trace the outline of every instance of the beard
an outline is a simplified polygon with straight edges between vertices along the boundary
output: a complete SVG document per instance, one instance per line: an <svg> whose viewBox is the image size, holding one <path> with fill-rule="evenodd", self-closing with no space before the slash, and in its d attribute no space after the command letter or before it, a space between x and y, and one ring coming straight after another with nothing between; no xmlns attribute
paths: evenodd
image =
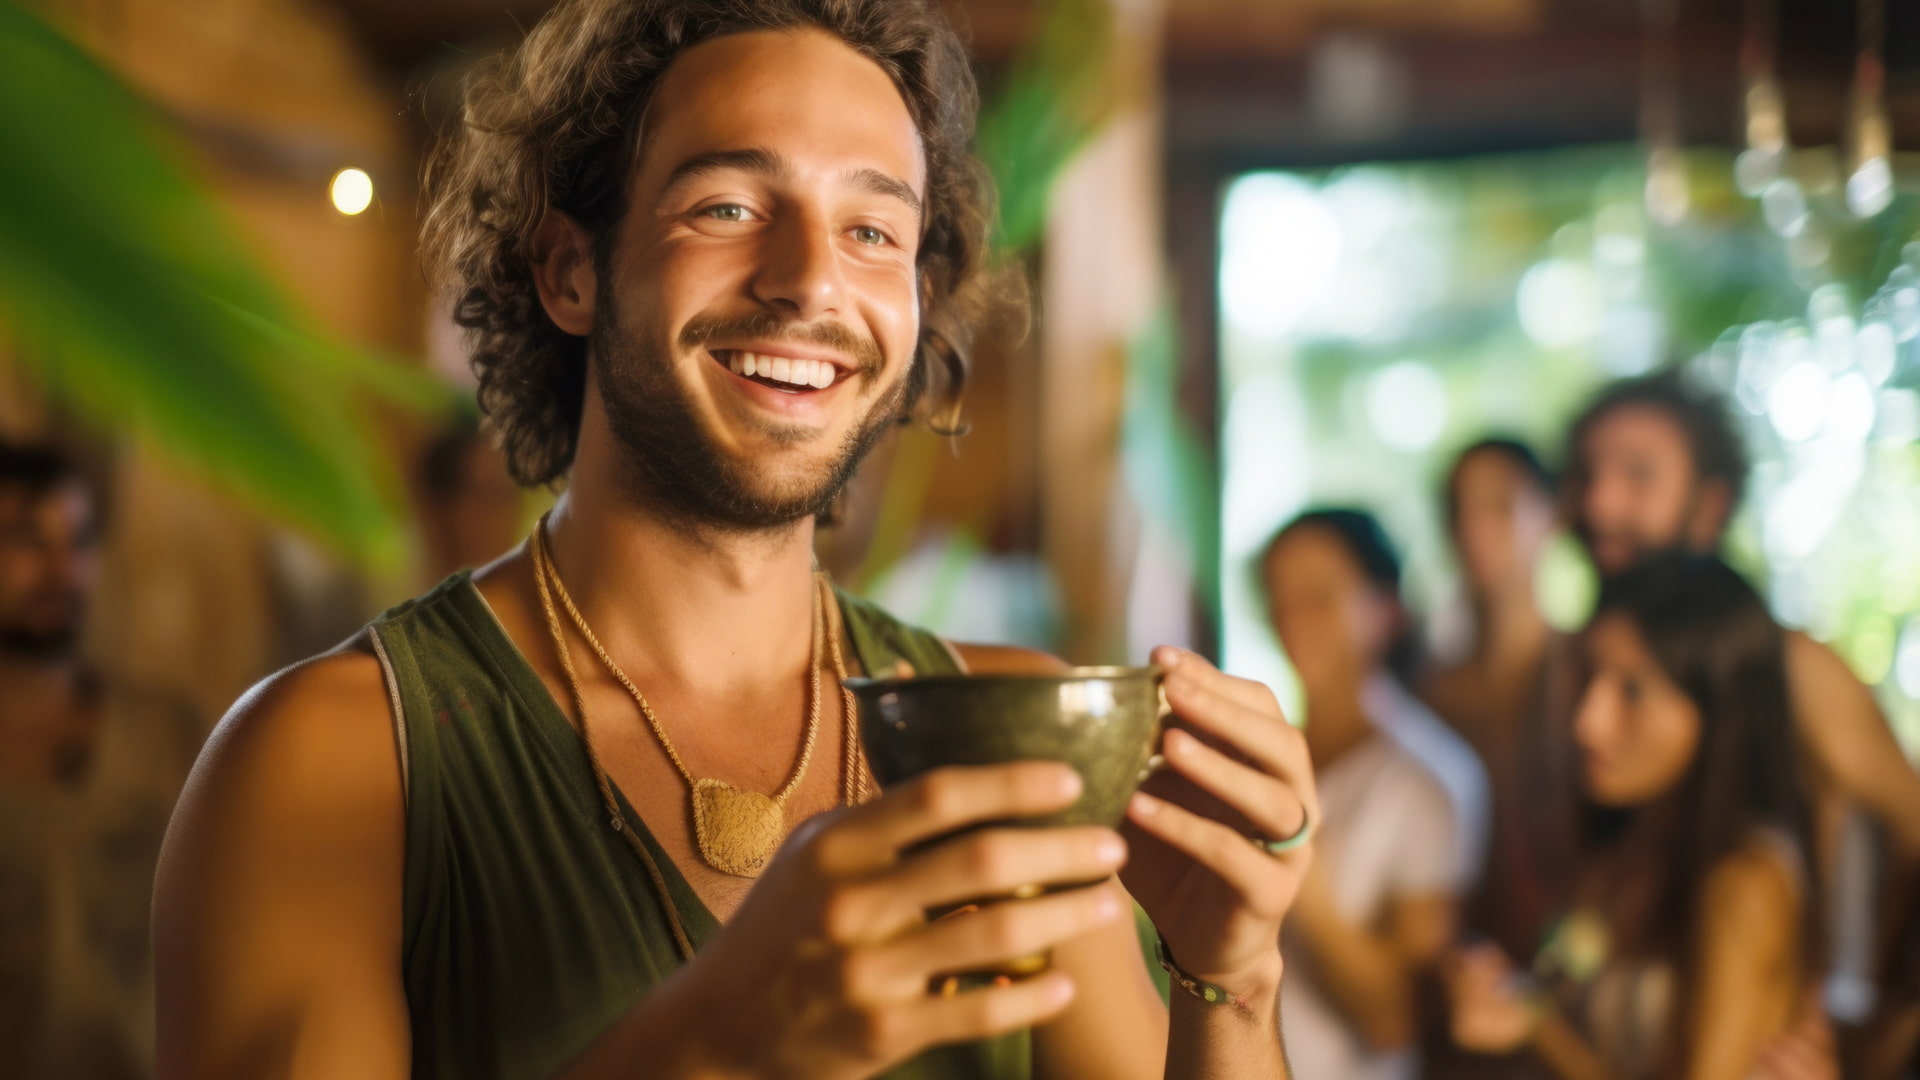
<svg viewBox="0 0 1920 1080"><path fill-rule="evenodd" d="M1572 522L1571 531L1585 550L1602 580L1617 577L1659 557L1679 553L1708 553L1717 550L1717 546L1701 549L1689 541L1686 523L1692 521L1698 510L1702 496L1697 491L1689 495L1678 526L1665 535L1651 535L1630 525L1602 530L1583 517Z"/></svg>
<svg viewBox="0 0 1920 1080"><path fill-rule="evenodd" d="M0 653L35 661L48 661L66 658L75 654L79 647L81 633L77 627L46 630L21 627L0 627Z"/></svg>
<svg viewBox="0 0 1920 1080"><path fill-rule="evenodd" d="M825 460L806 466L798 475L772 476L756 463L731 460L701 426L688 388L674 375L671 351L647 346L640 335L623 333L615 303L601 304L589 342L596 365L594 382L621 454L660 511L690 527L736 533L771 532L827 513L877 441L904 413L907 379L899 378ZM697 348L707 341L730 338L799 342L830 347L856 360L856 371L843 377L871 386L883 368L879 346L836 323L800 325L767 314L731 318L699 317L688 324L679 337L682 348ZM792 446L809 439L813 430L804 426L763 422L762 433L778 446ZM610 302L612 290L603 288L599 294Z"/></svg>
<svg viewBox="0 0 1920 1080"><path fill-rule="evenodd" d="M82 603L78 595L62 594L46 599L46 606L57 607L62 611L57 617L38 618L20 612L21 617L0 621L0 653L34 661L51 661L70 657L79 650L83 630Z"/></svg>

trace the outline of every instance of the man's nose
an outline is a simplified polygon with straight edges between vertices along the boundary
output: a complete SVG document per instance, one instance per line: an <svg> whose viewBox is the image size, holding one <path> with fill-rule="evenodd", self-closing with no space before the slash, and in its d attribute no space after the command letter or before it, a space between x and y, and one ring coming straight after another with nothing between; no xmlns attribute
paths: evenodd
<svg viewBox="0 0 1920 1080"><path fill-rule="evenodd" d="M816 214L791 214L770 229L762 253L762 264L754 280L754 293L762 303L802 320L810 320L839 312L843 304L844 282L837 244L828 224Z"/></svg>

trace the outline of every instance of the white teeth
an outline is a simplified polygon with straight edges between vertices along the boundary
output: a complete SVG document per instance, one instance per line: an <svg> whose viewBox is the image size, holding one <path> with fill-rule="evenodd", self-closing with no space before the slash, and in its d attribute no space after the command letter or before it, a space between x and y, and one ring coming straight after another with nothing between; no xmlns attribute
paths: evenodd
<svg viewBox="0 0 1920 1080"><path fill-rule="evenodd" d="M833 386L839 375L838 369L831 363L824 361L760 355L744 350L735 350L728 355L727 366L735 374L785 383L796 386L823 389Z"/></svg>

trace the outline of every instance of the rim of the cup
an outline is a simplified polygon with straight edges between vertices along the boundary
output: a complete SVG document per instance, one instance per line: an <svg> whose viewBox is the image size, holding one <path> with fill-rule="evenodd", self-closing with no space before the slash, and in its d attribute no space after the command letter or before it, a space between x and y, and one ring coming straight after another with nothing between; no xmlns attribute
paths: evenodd
<svg viewBox="0 0 1920 1080"><path fill-rule="evenodd" d="M963 684L976 685L983 682L1042 684L1059 684L1090 681L1116 681L1138 679L1157 681L1165 677L1166 669L1160 666L1099 665L1095 666L1078 666L1057 672L990 672L977 674L947 673L919 676L879 678L863 677L849 677L841 681L847 688L857 690L886 687L931 686L946 684Z"/></svg>

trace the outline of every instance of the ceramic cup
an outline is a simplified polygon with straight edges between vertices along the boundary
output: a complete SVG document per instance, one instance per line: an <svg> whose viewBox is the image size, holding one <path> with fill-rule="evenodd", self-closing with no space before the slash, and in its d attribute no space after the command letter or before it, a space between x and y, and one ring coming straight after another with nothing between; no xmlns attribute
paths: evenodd
<svg viewBox="0 0 1920 1080"><path fill-rule="evenodd" d="M946 765L985 765L1032 759L1062 761L1076 769L1085 784L1079 800L1061 813L1018 821L1022 825L1120 825L1130 796L1157 764L1156 753L1167 707L1161 690L1164 670L1151 667L1090 667L1043 675L961 675L898 679L847 679L858 702L861 738L873 773L884 788Z"/></svg>
<svg viewBox="0 0 1920 1080"><path fill-rule="evenodd" d="M846 684L857 698L862 742L875 777L884 789L941 766L979 766L1034 759L1066 762L1080 774L1084 788L1075 803L1059 813L1003 823L1031 827L1075 825L1119 826L1132 793L1161 762L1157 750L1167 707L1162 691L1163 669L1091 666L1048 675L960 675L897 679L848 679ZM961 973L936 982L935 990L947 993L992 980L1023 977L1047 969L1050 956L1042 954L1012 960L989 971ZM973 903L928 913L931 918L953 917L1005 897L988 897ZM1038 895L1042 890L1034 887L1015 891L1014 899Z"/></svg>

